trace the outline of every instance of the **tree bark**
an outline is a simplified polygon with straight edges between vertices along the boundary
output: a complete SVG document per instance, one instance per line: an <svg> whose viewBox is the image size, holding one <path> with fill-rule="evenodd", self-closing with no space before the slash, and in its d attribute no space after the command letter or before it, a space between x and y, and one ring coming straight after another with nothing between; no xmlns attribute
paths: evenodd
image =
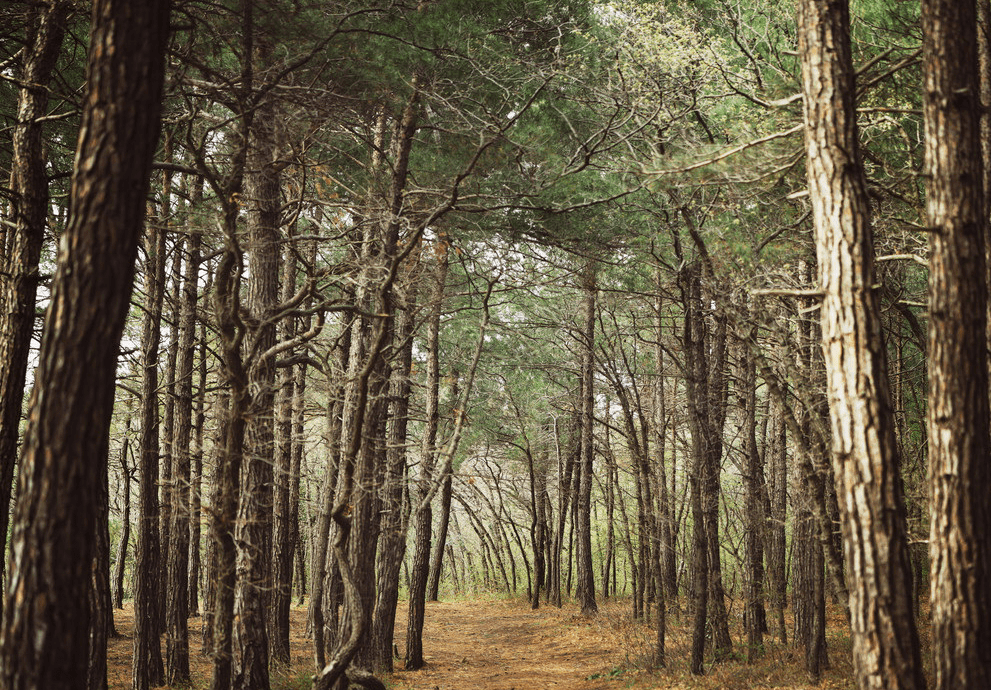
<svg viewBox="0 0 991 690"><path fill-rule="evenodd" d="M747 661L752 662L764 655L763 634L767 629L764 601L765 578L764 563L764 536L766 521L764 496L766 492L764 464L757 447L757 380L755 363L746 343L740 343L740 393L743 411L742 431L744 447L744 463L745 518L744 535L746 563L744 621L747 639ZM756 326L749 333L750 338L756 338Z"/></svg>
<svg viewBox="0 0 991 690"><path fill-rule="evenodd" d="M158 140L170 3L166 0L152 0L139 6L119 0L94 1L86 91L70 197L72 212L63 236L41 346L21 464L12 543L15 559L8 588L0 650L0 671L4 688L82 688L86 683L89 652L91 567L97 515L91 499L100 489L107 461L109 428L113 405L118 348L133 282L134 264L142 227L151 161Z"/></svg>
<svg viewBox="0 0 991 690"><path fill-rule="evenodd" d="M47 161L42 139L43 126L39 118L47 114L50 81L62 46L67 19L74 5L66 0L32 7L28 23L29 42L25 49L20 77L23 84L19 97L17 119L12 135L12 222L14 227L5 256L6 276L2 284L0 320L0 535L8 535L11 493L18 450L26 374L31 338L35 326L39 260L45 234L49 209L49 184L46 171ZM6 548L0 548L0 574L5 570Z"/></svg>
<svg viewBox="0 0 991 690"><path fill-rule="evenodd" d="M277 111L273 102L267 100L258 107L251 127L245 192L252 202L248 212L249 270L246 306L250 316L246 365L251 396L245 431L246 457L242 472L235 540L237 547L237 580L235 593L234 632L235 662L233 690L268 690L269 645L266 620L266 612L272 579L271 560L273 492L273 415L275 388L275 361L269 352L276 342L276 327L273 310L278 303L281 191L275 144ZM260 46L258 59L264 64L267 50Z"/></svg>
<svg viewBox="0 0 991 690"><path fill-rule="evenodd" d="M991 510L986 491L991 482L991 466L988 462L989 444L987 310L979 307L988 303L985 266L985 244L988 234L981 151L981 104L979 80L976 3L925 0L922 4L925 135L925 156L927 179L927 227L931 228L929 286L928 378L929 386L928 429L931 499L930 545L933 641L936 689L975 688L991 686L991 593L987 590L991 571Z"/></svg>
<svg viewBox="0 0 991 690"><path fill-rule="evenodd" d="M178 354L175 385L176 401L173 453L173 473L170 551L168 555L168 583L166 591L166 680L171 685L187 684L190 678L188 621L189 613L189 581L191 446L193 406L193 375L196 307L198 290L200 235L193 232L185 241L185 271L181 285L182 300L178 308Z"/></svg>
<svg viewBox="0 0 991 690"><path fill-rule="evenodd" d="M123 609L124 589L124 582L127 552L130 540L131 484L133 477L133 470L128 461L128 455L130 451L130 441L131 415L129 410L126 421L120 459L121 467L121 477L123 496L123 502L120 539L118 543L113 579L113 607L117 609Z"/></svg>
<svg viewBox="0 0 991 690"><path fill-rule="evenodd" d="M159 477L159 428L158 365L160 338L160 327L165 275L165 231L150 224L146 238L145 292L147 301L143 327L142 344L141 434L139 442L139 514L134 577L134 645L132 679L132 690L145 690L150 686L161 686L165 680L160 638L165 625L159 613L162 588L161 567L163 563L159 527L160 513L158 483Z"/></svg>
<svg viewBox="0 0 991 690"><path fill-rule="evenodd" d="M576 596L582 615L588 616L597 614L591 538L591 491L593 478L594 372L594 329L596 310L596 267L593 259L589 259L582 272L581 279L582 292L580 346L581 351L580 372L580 403L581 409L580 456L577 468L578 474L578 489L575 501L577 553L577 575Z"/></svg>
<svg viewBox="0 0 991 690"><path fill-rule="evenodd" d="M440 372L439 357L439 332L448 267L448 244L446 238L441 237L435 249L436 262L431 300L431 310L428 318L426 340L426 378L425 425L421 445L419 477L413 497L415 524L414 550L411 570L405 664L406 670L417 670L423 666L422 632L424 623L426 589L429 571L429 564L432 530L432 508L429 499L430 485L435 479L434 474L437 452L437 441L440 418L439 405Z"/></svg>
<svg viewBox="0 0 991 690"><path fill-rule="evenodd" d="M287 668L290 660L289 638L290 634L289 626L293 555L296 546L292 542L292 526L290 517L290 496L292 485L293 438L292 434L295 375L293 367L282 367L277 374L278 381L274 399L274 456L272 534L272 574L273 584L268 622L272 663ZM288 243L284 252L281 281L281 302L288 302L296 291L297 271L294 243ZM296 319L289 317L279 325L278 339L285 342L296 335ZM291 357L292 349L283 354Z"/></svg>
<svg viewBox="0 0 991 690"><path fill-rule="evenodd" d="M870 224L870 207L859 149L854 98L856 91L850 48L849 6L845 0L800 0L799 5L799 51L802 69L809 190L815 224L820 286L824 293L821 308L822 335L832 431L833 457L850 579L850 613L855 671L859 688L892 688L918 690L925 689L917 633L912 615L910 562L906 536L905 511L877 299L874 289L873 242Z"/></svg>
<svg viewBox="0 0 991 690"><path fill-rule="evenodd" d="M205 400L208 381L206 325L201 322L199 336L198 387L196 397L196 410L194 424L194 448L191 459L192 464L191 475L189 576L188 574L189 601L188 609L191 616L200 616L199 595L199 581L201 569L202 503L205 411Z"/></svg>
<svg viewBox="0 0 991 690"><path fill-rule="evenodd" d="M402 308L397 310L395 342L399 355L391 371L389 389L388 436L386 447L386 474L383 489L383 512L379 551L377 556L376 571L377 580L376 599L368 647L371 670L376 673L391 673L393 669L393 647L396 611L398 601L400 570L406 549L409 503L406 493L407 479L407 462L406 449L410 402L412 387L410 379L412 371L416 277L407 277Z"/></svg>
<svg viewBox="0 0 991 690"><path fill-rule="evenodd" d="M441 483L437 533L431 556L429 574L426 597L428 601L439 601L439 589L444 555L447 545L447 538L449 530L452 500L453 486L452 481L453 477L450 472L446 472L438 479Z"/></svg>

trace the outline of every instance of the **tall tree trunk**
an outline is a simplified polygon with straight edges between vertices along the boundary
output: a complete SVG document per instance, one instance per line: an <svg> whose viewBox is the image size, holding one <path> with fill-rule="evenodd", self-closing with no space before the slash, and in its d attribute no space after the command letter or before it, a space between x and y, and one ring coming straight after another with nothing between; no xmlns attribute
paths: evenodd
<svg viewBox="0 0 991 690"><path fill-rule="evenodd" d="M201 235L192 232L185 241L185 271L182 282L182 299L178 309L178 354L175 385L176 401L173 453L174 470L172 491L171 538L167 572L169 582L166 589L166 680L171 685L187 684L190 678L188 621L189 613L189 582L191 446L193 414L193 375L196 310L197 301Z"/></svg>
<svg viewBox="0 0 991 690"><path fill-rule="evenodd" d="M118 0L94 1L85 97L70 195L72 213L62 239L41 346L20 470L12 543L16 557L9 582L0 645L1 684L10 690L80 688L86 684L89 650L91 567L94 555L93 538L98 516L91 502L105 476L119 342L129 304L136 253L141 234L151 161L158 139L170 5L167 0L151 0L140 7Z"/></svg>
<svg viewBox="0 0 991 690"><path fill-rule="evenodd" d="M767 629L764 601L764 536L766 521L764 496L766 492L764 466L757 445L757 381L755 364L746 343L741 343L739 364L741 389L740 394L743 409L742 432L744 447L744 464L745 516L744 535L746 564L744 622L747 638L747 661L752 662L763 655L763 634ZM757 334L755 326L747 336L751 339L756 339Z"/></svg>
<svg viewBox="0 0 991 690"><path fill-rule="evenodd" d="M271 554L273 494L273 412L275 389L275 362L271 350L277 341L273 311L279 299L280 225L281 200L275 129L277 114L274 102L266 100L258 108L251 128L246 179L247 196L252 200L248 211L249 271L246 306L251 316L247 351L254 354L246 362L251 399L245 431L246 459L243 467L235 537L238 548L234 638L235 654L233 690L268 690L269 645L266 621L266 611L272 579L270 558ZM268 53L267 46L259 46L257 59L264 65Z"/></svg>
<svg viewBox="0 0 991 690"><path fill-rule="evenodd" d="M432 530L432 508L429 500L431 484L435 480L434 469L437 453L437 441L440 417L439 406L440 373L439 356L439 332L448 267L448 244L446 238L440 237L435 251L436 261L430 311L427 324L426 347L426 378L425 425L421 445L419 478L413 497L415 524L415 539L410 584L405 665L406 670L417 670L423 666L422 632L424 623L426 586L429 572L429 564Z"/></svg>
<svg viewBox="0 0 991 690"><path fill-rule="evenodd" d="M196 409L194 423L194 448L191 459L192 464L191 475L189 574L188 578L189 598L188 610L191 616L200 615L199 598L199 581L201 568L202 496L205 416L205 400L208 381L206 324L201 322L199 336L198 386L196 397Z"/></svg>
<svg viewBox="0 0 991 690"><path fill-rule="evenodd" d="M149 224L146 237L145 294L147 299L141 344L142 352L141 432L139 443L139 513L134 576L134 645L132 679L132 690L145 690L150 686L160 686L165 682L160 636L164 628L161 612L162 585L161 570L164 562L161 550L159 526L160 515L159 496L159 423L158 368L161 317L165 276L165 230Z"/></svg>
<svg viewBox="0 0 991 690"><path fill-rule="evenodd" d="M772 396L770 403L769 437L765 449L765 462L769 465L768 514L766 532L767 546L767 572L771 606L773 610L778 640L783 644L787 644L787 629L784 616L787 601L785 520L787 515L787 471L786 448L786 427L783 418L782 402Z"/></svg>
<svg viewBox="0 0 991 690"><path fill-rule="evenodd" d="M28 23L28 43L24 50L20 79L23 86L19 95L17 121L12 134L12 214L13 231L3 253L6 275L2 283L0 319L0 532L5 545L9 524L11 492L17 456L28 356L35 323L39 263L49 209L49 184L46 171L47 163L42 137L42 117L47 114L50 82L63 41L66 25L73 3L65 0L31 7ZM0 573L4 572L6 548L0 548Z"/></svg>
<svg viewBox="0 0 991 690"><path fill-rule="evenodd" d="M453 477L451 472L445 472L442 477L437 478L441 482L437 532L430 561L429 577L426 596L428 601L439 601L439 589L444 555L447 545L447 538L449 530L453 489Z"/></svg>
<svg viewBox="0 0 991 690"><path fill-rule="evenodd" d="M894 417L891 409L874 276L870 207L859 149L855 109L855 80L850 50L849 6L845 0L799 0L799 42L805 110L808 180L815 224L820 286L823 291L821 318L833 443L833 458L844 530L846 561L849 565L850 613L855 671L859 688L924 689L919 644L912 614L910 564Z"/></svg>
<svg viewBox="0 0 991 690"><path fill-rule="evenodd" d="M272 523L272 574L273 584L268 622L272 663L287 668L290 660L289 640L290 636L289 621L292 578L292 558L295 546L292 542L292 527L290 517L290 497L292 481L293 439L292 435L295 374L293 367L285 366L279 370L274 402L274 492ZM283 259L281 282L281 301L286 304L296 291L297 270L294 244L287 244ZM296 335L296 319L289 317L279 325L279 340L288 341ZM284 354L291 356L291 350Z"/></svg>
<svg viewBox="0 0 991 690"><path fill-rule="evenodd" d="M597 613L591 539L591 496L594 448L593 437L594 415L594 329L596 309L596 268L594 260L589 259L583 268L581 278L582 300L581 304L580 365L580 430L580 456L577 468L579 481L575 502L577 553L577 577L576 596L582 615L593 615Z"/></svg>
<svg viewBox="0 0 991 690"><path fill-rule="evenodd" d="M545 578L545 557L548 526L546 520L545 504L547 500L547 471L549 463L549 450L544 445L536 460L528 452L530 483L531 525L530 530L534 565L533 586L531 594L531 609L539 609L542 584ZM548 424L539 441L545 445L549 439L551 431Z"/></svg>
<svg viewBox="0 0 991 690"><path fill-rule="evenodd" d="M797 371L804 373L802 404L796 410L799 431L794 438L807 440L797 444L793 498L794 513L792 574L795 627L795 643L803 645L806 671L814 681L818 681L824 668L829 668L825 635L825 586L823 572L823 550L830 535L823 539L823 531L816 526L815 509L818 501L820 511L824 511L825 492L824 485L832 483L832 476L826 467L827 450L823 434L813 434L813 427L822 420L817 416L824 407L819 391L824 390L821 350L813 345L822 340L815 320L798 315L798 346L794 356ZM808 264L802 259L798 262L799 282L805 285L811 277ZM822 481L823 474L829 481Z"/></svg>
<svg viewBox="0 0 991 690"><path fill-rule="evenodd" d="M400 571L406 548L409 505L406 497L407 473L406 444L412 388L410 378L412 372L416 276L410 276L407 280L402 308L397 311L395 341L399 356L391 371L389 397L391 402L388 413L388 437L386 447L386 475L383 490L383 512L379 551L376 565L377 587L369 645L369 655L371 670L376 673L391 673L393 669L393 644Z"/></svg>
<svg viewBox="0 0 991 690"><path fill-rule="evenodd" d="M172 246L172 262L165 290L166 321L170 337L165 359L162 386L164 395L161 431L161 457L160 514L162 551L164 560L163 577L164 596L160 600L161 612L168 634L169 584L171 577L168 570L169 562L173 557L172 532L177 510L175 493L176 485L175 421L176 417L176 374L179 350L178 346L182 283L182 236L176 231ZM169 221L173 213L171 206L165 206L161 212L167 230L178 229ZM171 189L171 180L166 172L165 189ZM166 653L166 678L168 679L170 661Z"/></svg>
<svg viewBox="0 0 991 690"><path fill-rule="evenodd" d="M932 516L930 524L932 623L936 687L940 690L991 686L991 594L987 588L991 573L991 509L986 492L991 482L988 397L987 310L974 306L988 304L985 264L988 219L984 196L980 132L981 103L978 79L977 16L975 3L926 0L922 3L928 227L933 229L930 242L928 364L929 399L928 430Z"/></svg>
<svg viewBox="0 0 991 690"><path fill-rule="evenodd" d="M108 682L107 677L107 639L117 635L114 625L110 591L109 485L108 461L98 467L101 474L96 493L90 498L96 510L95 531L92 536L95 548L90 570L91 589L89 594L90 608L89 639L89 658L87 668L86 687L90 690L106 690Z"/></svg>
<svg viewBox="0 0 991 690"><path fill-rule="evenodd" d="M131 488L131 482L133 478L133 471L128 461L128 456L130 449L131 414L129 409L126 420L120 459L123 502L120 538L118 544L113 577L113 607L117 609L123 609L124 589L124 582L127 552L130 538Z"/></svg>
<svg viewBox="0 0 991 690"><path fill-rule="evenodd" d="M216 457L211 496L212 517L210 526L214 569L209 575L212 581L213 598L212 623L209 628L212 638L211 654L213 662L210 690L230 690L233 677L233 642L237 549L235 541L235 526L238 510L245 437L246 415L250 405L248 378L240 351L245 334L240 316L240 285L243 257L237 239L239 206L229 201L224 208L225 248L216 271L215 308L218 329L223 390ZM236 175L228 182L227 191L239 189L240 181ZM230 199L232 194L225 194L224 199Z"/></svg>

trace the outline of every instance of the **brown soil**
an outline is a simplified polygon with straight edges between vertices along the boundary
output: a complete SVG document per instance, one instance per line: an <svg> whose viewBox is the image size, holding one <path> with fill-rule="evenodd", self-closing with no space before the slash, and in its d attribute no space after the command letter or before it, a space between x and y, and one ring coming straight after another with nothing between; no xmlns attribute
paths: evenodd
<svg viewBox="0 0 991 690"><path fill-rule="evenodd" d="M792 647L768 643L766 657L754 664L731 661L708 668L706 677L692 677L688 672L688 621L670 618L667 645L669 667L650 674L646 669L653 644L653 631L641 623L631 621L629 600L613 600L600 604L599 616L583 618L572 604L560 609L544 606L534 612L522 601L486 598L428 603L424 634L425 668L415 672L401 670L402 659L395 660L397 671L384 681L394 690L617 690L625 688L652 689L738 690L829 688L853 688L848 636L841 632L846 625L837 612L830 616L829 650L833 666L818 685L809 683L801 668L801 654ZM292 609L292 668L272 679L273 690L309 688L308 678L313 673L311 643L305 636L305 608ZM109 640L109 690L129 690L131 682L133 611L129 605L114 615L123 637ZM192 688L208 688L211 668L209 660L200 653L200 618L190 619ZM397 613L396 646L400 653L404 649L406 612L402 605Z"/></svg>
<svg viewBox="0 0 991 690"><path fill-rule="evenodd" d="M393 676L395 687L411 690L470 688L489 690L519 690L534 688L560 688L588 690L618 687L609 674L619 674L624 652L620 640L605 627L606 618L584 619L571 606L560 610L545 606L535 612L518 601L498 600L453 601L428 603L424 637L426 667L416 672L398 671Z"/></svg>

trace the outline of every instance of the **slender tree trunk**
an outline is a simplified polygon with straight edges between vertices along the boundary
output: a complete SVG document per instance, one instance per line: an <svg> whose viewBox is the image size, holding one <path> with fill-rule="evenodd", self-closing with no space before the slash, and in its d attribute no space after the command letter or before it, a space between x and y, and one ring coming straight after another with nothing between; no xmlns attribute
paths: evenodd
<svg viewBox="0 0 991 690"><path fill-rule="evenodd" d="M134 645L132 681L132 690L145 690L150 686L161 686L165 682L160 637L165 625L159 613L162 588L161 568L163 563L159 527L159 430L158 365L160 338L160 327L165 275L165 231L152 225L148 229L146 239L145 295L147 300L142 339L141 435L139 442L139 514L134 577Z"/></svg>
<svg viewBox="0 0 991 690"><path fill-rule="evenodd" d="M590 616L597 613L591 539L591 496L594 448L593 437L594 413L594 329L596 309L596 268L593 260L589 260L583 270L581 278L582 299L581 314L581 374L580 398L581 412L580 457L577 468L579 480L575 503L577 554L577 581L576 594L582 615Z"/></svg>
<svg viewBox="0 0 991 690"><path fill-rule="evenodd" d="M929 401L928 430L932 514L930 524L932 627L936 689L978 688L991 686L991 594L987 588L991 573L991 510L986 493L991 481L989 446L987 311L976 306L988 304L985 258L988 224L980 133L981 104L978 63L977 11L975 3L926 0L922 3L928 227L933 229L930 242L928 364Z"/></svg>
<svg viewBox="0 0 991 690"><path fill-rule="evenodd" d="M820 286L824 293L821 308L822 335L832 429L833 459L844 529L845 559L849 565L850 605L854 666L859 688L925 689L918 638L912 615L910 562L907 544L904 506L893 414L891 409L874 276L870 208L859 150L855 109L855 80L850 51L849 6L844 0L799 0L799 51L802 68L809 186L815 224Z"/></svg>
<svg viewBox="0 0 991 690"><path fill-rule="evenodd" d="M432 529L432 506L428 499L437 455L437 441L440 417L439 406L440 373L439 354L439 332L448 267L448 246L446 238L440 237L435 251L436 261L430 313L427 324L426 347L427 358L425 387L426 391L425 412L426 425L422 436L420 472L413 498L415 522L415 535L409 597L405 666L406 670L417 670L423 666L422 630L424 625L426 588L428 579Z"/></svg>
<svg viewBox="0 0 991 690"><path fill-rule="evenodd" d="M783 644L787 644L787 631L784 616L787 600L785 524L787 507L786 427L783 418L782 402L772 397L770 405L771 420L769 438L765 451L765 458L769 465L769 507L767 525L767 571L771 605L773 609L778 640Z"/></svg>
<svg viewBox="0 0 991 690"><path fill-rule="evenodd" d="M755 363L746 343L740 345L740 377L743 414L742 431L744 447L744 465L747 471L744 476L745 504L745 561L746 565L744 622L747 638L747 659L750 663L764 655L763 634L767 630L764 602L764 536L766 521L763 496L766 492L763 460L758 452L757 439L757 383ZM756 339L756 328L752 328L748 338Z"/></svg>
<svg viewBox="0 0 991 690"><path fill-rule="evenodd" d="M192 617L200 615L199 598L199 582L201 567L202 495L205 415L205 400L207 385L207 344L205 323L201 323L199 337L198 383L194 427L194 448L191 459L192 463L190 514L190 543L188 584L189 590L189 612Z"/></svg>
<svg viewBox="0 0 991 690"><path fill-rule="evenodd" d="M171 534L172 541L168 557L168 583L166 591L166 680L171 685L187 684L190 678L188 621L189 613L189 586L191 443L193 415L193 375L196 307L198 290L200 234L192 233L185 242L185 271L182 282L182 300L178 308L178 354L175 385L176 403L173 454L174 468L172 493ZM181 244L175 250L180 252Z"/></svg>
<svg viewBox="0 0 991 690"><path fill-rule="evenodd" d="M90 690L107 690L107 639L117 635L114 626L110 592L110 563L108 462L103 462L100 467L101 477L97 487L97 491L91 499L96 508L95 532L92 536L95 548L90 571L91 587L90 594L89 657L87 669L86 687Z"/></svg>
<svg viewBox="0 0 991 690"><path fill-rule="evenodd" d="M176 378L182 280L181 266L183 238L176 232L172 246L172 264L165 290L166 321L170 335L169 344L166 352L162 386L164 395L161 431L161 446L160 525L163 560L163 579L164 595L160 600L161 614L165 623L167 636L169 623L169 585L171 578L168 568L173 556L172 530L178 508L176 504L176 457L175 430L176 408ZM173 212L171 206L163 206L162 217L168 232L176 229L170 221ZM168 650L165 661L167 680L170 672ZM170 191L172 183L166 172L165 188ZM171 149L171 141L166 144Z"/></svg>
<svg viewBox="0 0 991 690"><path fill-rule="evenodd" d="M272 663L287 668L290 660L289 638L289 622L292 576L292 558L295 546L292 542L292 530L290 511L290 498L292 481L293 439L292 434L295 373L292 367L282 367L277 374L278 381L274 401L274 491L272 533L272 563L273 585L269 615L269 631ZM287 244L283 259L281 282L281 301L287 303L296 291L296 271L295 246ZM289 340L296 335L295 319L288 318L279 326L279 340ZM284 354L291 356L291 350Z"/></svg>
<svg viewBox="0 0 991 690"><path fill-rule="evenodd" d="M123 609L124 589L124 583L127 552L130 538L131 484L133 472L128 460L130 449L131 414L128 412L120 457L122 482L123 502L120 539L118 543L113 580L113 607L117 609Z"/></svg>
<svg viewBox="0 0 991 690"><path fill-rule="evenodd" d="M170 5L167 0L150 0L137 11L133 3L116 0L96 0L93 5L87 84L70 195L72 213L63 236L40 351L21 462L12 541L15 558L8 587L0 649L0 684L12 690L82 688L87 678L91 618L89 592L98 514L92 502L105 476L119 342L129 304L136 255L142 227L151 161L158 139Z"/></svg>

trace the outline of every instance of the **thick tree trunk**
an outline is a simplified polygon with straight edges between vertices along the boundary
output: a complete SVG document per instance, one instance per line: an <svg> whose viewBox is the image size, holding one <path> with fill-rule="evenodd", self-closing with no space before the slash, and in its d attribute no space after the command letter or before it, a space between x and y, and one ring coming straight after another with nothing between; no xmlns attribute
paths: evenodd
<svg viewBox="0 0 991 690"><path fill-rule="evenodd" d="M21 464L12 542L16 557L9 581L0 647L1 685L12 690L82 688L87 678L91 616L89 597L97 515L92 501L105 477L109 427L113 406L118 348L132 288L134 264L142 227L151 160L158 140L170 3L166 0L152 0L139 6L117 0L94 1L86 91L70 197L72 212L62 240L41 346Z"/></svg>
<svg viewBox="0 0 991 690"><path fill-rule="evenodd" d="M821 308L822 335L832 431L833 456L849 574L854 666L859 688L925 689L917 633L912 615L910 562L907 544L904 507L893 413L891 409L874 276L870 208L859 150L854 99L856 93L849 38L849 10L847 2L832 0L799 0L799 51L802 67L809 186L815 224L820 286L824 293Z"/></svg>
<svg viewBox="0 0 991 690"><path fill-rule="evenodd" d="M981 103L978 79L977 16L975 3L927 0L923 2L927 214L930 239L928 366L929 397L928 430L932 516L930 524L932 623L936 687L940 690L991 686L991 594L987 588L991 573L991 506L986 493L991 482L988 397L987 312L978 305L988 304L985 264L988 221L984 195L980 132Z"/></svg>
<svg viewBox="0 0 991 690"><path fill-rule="evenodd" d="M0 446L0 534L5 545L9 524L11 492L17 456L29 349L36 318L36 302L39 263L49 209L49 184L46 171L47 161L43 145L41 117L47 114L49 95L48 88L64 37L66 22L73 5L66 0L31 7L28 25L29 44L25 47L20 79L24 85L19 95L17 121L12 133L12 221L14 228L4 253L5 271L0 298ZM4 572L7 548L0 548L0 573Z"/></svg>

